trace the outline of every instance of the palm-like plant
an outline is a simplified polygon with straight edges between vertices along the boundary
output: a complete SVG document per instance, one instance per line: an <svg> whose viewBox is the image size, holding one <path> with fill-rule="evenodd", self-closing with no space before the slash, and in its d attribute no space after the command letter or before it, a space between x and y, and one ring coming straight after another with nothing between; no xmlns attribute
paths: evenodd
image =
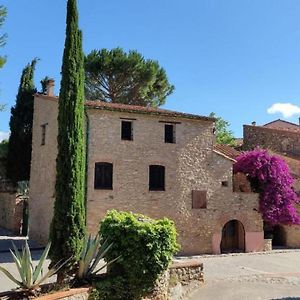
<svg viewBox="0 0 300 300"><path fill-rule="evenodd" d="M58 271L66 262L62 263L60 262L52 268L45 274L43 274L43 266L48 255L51 244L52 243L48 243L36 267L33 266L32 258L30 249L26 240L24 248L23 246L21 253L13 243L14 252L10 249L11 253L19 274L20 280L14 277L9 271L4 268L0 266L0 270L13 282L18 285L18 287L24 291L33 291L39 288L39 286Z"/></svg>
<svg viewBox="0 0 300 300"><path fill-rule="evenodd" d="M113 245L107 242L107 240L100 244L101 238L99 235L93 237L90 235L89 237L85 237L84 244L80 257L79 263L79 267L76 276L78 280L88 279L94 276L103 269L107 267L118 259L120 258L120 256L102 265L101 267L97 268L99 263L104 257L111 247Z"/></svg>

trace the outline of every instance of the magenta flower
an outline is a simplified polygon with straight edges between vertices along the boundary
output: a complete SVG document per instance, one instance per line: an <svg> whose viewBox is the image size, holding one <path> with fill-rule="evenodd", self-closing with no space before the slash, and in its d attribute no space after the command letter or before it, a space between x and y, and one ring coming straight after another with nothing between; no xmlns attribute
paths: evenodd
<svg viewBox="0 0 300 300"><path fill-rule="evenodd" d="M298 214L294 205L300 202L300 200L297 195L292 186L294 180L290 174L289 169L285 161L276 156L271 156L267 150L255 149L255 150L242 153L241 155L237 157L237 161L234 165L234 173L240 172L245 174L248 178L251 184L253 190L259 192L260 196L259 210L264 220L274 225L279 223L289 225L296 224L300 224L300 217Z"/></svg>

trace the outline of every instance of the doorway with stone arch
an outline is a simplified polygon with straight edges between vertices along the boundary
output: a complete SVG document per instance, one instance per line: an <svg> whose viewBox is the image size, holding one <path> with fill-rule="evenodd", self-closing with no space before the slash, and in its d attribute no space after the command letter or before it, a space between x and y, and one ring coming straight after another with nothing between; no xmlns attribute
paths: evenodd
<svg viewBox="0 0 300 300"><path fill-rule="evenodd" d="M245 232L243 224L239 221L235 219L234 219L227 222L222 229L221 249L221 253L244 252L245 252Z"/></svg>

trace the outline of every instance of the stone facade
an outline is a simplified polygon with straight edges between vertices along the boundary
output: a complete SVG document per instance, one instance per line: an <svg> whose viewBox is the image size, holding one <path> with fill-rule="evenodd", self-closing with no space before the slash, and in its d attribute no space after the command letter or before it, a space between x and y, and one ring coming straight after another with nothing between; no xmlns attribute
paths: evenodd
<svg viewBox="0 0 300 300"><path fill-rule="evenodd" d="M232 165L234 160L214 150L213 120L206 118L192 118L179 114L167 114L162 110L152 113L147 113L132 109L124 110L108 106L96 109L90 105L86 107L87 123L86 133L87 142L87 224L89 233L97 233L100 221L109 209L115 209L145 214L153 218L167 217L174 220L179 234L182 254L220 253L223 226L229 221L235 219L242 223L245 231L245 252L264 250L263 225L258 209L258 197L254 193L233 193L232 174ZM34 108L33 145L30 190L30 232L33 238L46 243L50 221L53 213L57 126L57 98L36 95ZM107 162L113 164L113 189L102 190L94 188L95 162ZM165 191L149 191L149 165L165 165ZM205 209L192 209L192 191L207 191L207 204ZM131 120L133 124L133 141L120 140L121 120ZM164 123L175 124L176 143L164 143L164 127ZM41 146L41 128L42 124L47 124L45 145Z"/></svg>

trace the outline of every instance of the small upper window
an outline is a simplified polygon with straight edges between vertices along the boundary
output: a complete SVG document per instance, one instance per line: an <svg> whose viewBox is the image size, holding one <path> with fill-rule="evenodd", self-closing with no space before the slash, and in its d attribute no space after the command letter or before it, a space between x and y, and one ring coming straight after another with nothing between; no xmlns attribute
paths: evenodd
<svg viewBox="0 0 300 300"><path fill-rule="evenodd" d="M165 167L160 165L150 165L149 168L149 190L152 191L164 191L165 189Z"/></svg>
<svg viewBox="0 0 300 300"><path fill-rule="evenodd" d="M132 123L131 121L121 121L121 139L124 140L133 140Z"/></svg>
<svg viewBox="0 0 300 300"><path fill-rule="evenodd" d="M111 163L103 162L99 162L95 164L95 168L94 187L96 189L112 189L113 187L113 164Z"/></svg>
<svg viewBox="0 0 300 300"><path fill-rule="evenodd" d="M48 124L47 123L42 125L41 126L41 130L42 130L41 134L42 132L41 139L41 145L45 145L46 143L46 129Z"/></svg>
<svg viewBox="0 0 300 300"><path fill-rule="evenodd" d="M165 143L175 143L175 126L171 124L165 124Z"/></svg>

